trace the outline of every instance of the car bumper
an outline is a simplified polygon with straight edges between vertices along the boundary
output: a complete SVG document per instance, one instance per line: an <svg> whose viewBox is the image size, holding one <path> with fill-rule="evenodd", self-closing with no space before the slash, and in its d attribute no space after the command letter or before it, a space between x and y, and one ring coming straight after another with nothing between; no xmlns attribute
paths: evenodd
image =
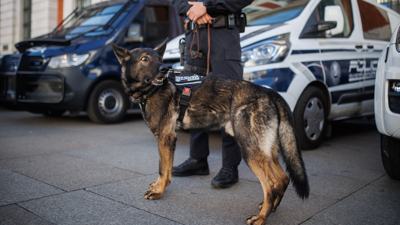
<svg viewBox="0 0 400 225"><path fill-rule="evenodd" d="M22 68L21 64L23 62L21 53L12 55L3 56L2 61L2 68L0 71L0 102L14 103L21 107L29 110L36 109L62 109L66 110L77 109L83 109L85 104L86 96L94 79L90 79L83 75L79 68L76 67L56 69L47 69L44 71L24 71L17 68Z"/></svg>

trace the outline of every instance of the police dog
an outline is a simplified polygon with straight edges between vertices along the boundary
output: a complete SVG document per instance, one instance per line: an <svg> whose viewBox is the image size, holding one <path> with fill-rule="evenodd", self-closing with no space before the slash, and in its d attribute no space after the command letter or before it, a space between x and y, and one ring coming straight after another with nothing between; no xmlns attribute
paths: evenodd
<svg viewBox="0 0 400 225"><path fill-rule="evenodd" d="M179 103L182 92L178 91L173 84L168 81L167 76L168 69L163 63L163 55L166 50L166 40L154 49L148 48L138 48L131 50L112 45L115 54L122 66L122 84L133 102L141 103L144 120L155 136L158 142L159 157L159 175L157 181L151 184L148 191L144 194L144 198L154 200L161 197L166 187L170 184L176 140L175 128L190 129L205 129L219 124L229 135L234 136L240 148L244 160L260 181L264 192L264 201L259 205L260 213L247 218L247 224L261 224L265 222L271 212L275 211L282 198L291 179L298 195L302 198L308 198L309 192L309 186L291 111L284 99L275 91L249 82L223 78L212 75L207 78L199 89L192 94L187 110L182 122L176 122L180 111ZM281 167L278 161L278 153L282 154L290 180Z"/></svg>

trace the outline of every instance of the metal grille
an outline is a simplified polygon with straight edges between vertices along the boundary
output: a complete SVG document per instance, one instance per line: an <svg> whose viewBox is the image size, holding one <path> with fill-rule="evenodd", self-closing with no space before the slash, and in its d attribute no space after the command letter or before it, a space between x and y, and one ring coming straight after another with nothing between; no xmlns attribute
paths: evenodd
<svg viewBox="0 0 400 225"><path fill-rule="evenodd" d="M389 95L389 100L388 98L389 102L388 100L390 110L395 113L400 113L400 93L391 93Z"/></svg>
<svg viewBox="0 0 400 225"><path fill-rule="evenodd" d="M3 57L2 62L0 68L1 68L0 71L3 72L16 72L18 65L20 57L21 56L15 55L7 55Z"/></svg>
<svg viewBox="0 0 400 225"><path fill-rule="evenodd" d="M41 57L29 57L28 67L28 71L40 71L44 62L44 59Z"/></svg>

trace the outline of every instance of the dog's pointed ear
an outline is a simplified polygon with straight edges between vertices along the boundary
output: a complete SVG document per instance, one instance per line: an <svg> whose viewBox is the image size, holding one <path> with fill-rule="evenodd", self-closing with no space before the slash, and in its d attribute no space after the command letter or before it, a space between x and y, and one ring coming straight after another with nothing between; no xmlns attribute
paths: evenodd
<svg viewBox="0 0 400 225"><path fill-rule="evenodd" d="M166 49L166 46L168 39L167 37L161 44L154 49L155 51L156 49L161 57L162 59L164 54L164 53Z"/></svg>
<svg viewBox="0 0 400 225"><path fill-rule="evenodd" d="M120 64L124 64L122 63L125 62L129 60L131 56L130 55L129 51L126 49L118 46L112 43L111 43L113 50Z"/></svg>

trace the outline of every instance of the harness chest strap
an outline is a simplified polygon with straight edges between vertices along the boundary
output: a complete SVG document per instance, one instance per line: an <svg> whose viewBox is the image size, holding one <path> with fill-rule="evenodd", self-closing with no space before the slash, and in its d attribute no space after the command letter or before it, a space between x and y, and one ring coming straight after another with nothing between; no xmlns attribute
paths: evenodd
<svg viewBox="0 0 400 225"><path fill-rule="evenodd" d="M187 107L188 107L191 94L192 90L191 87L185 86L184 86L180 100L179 104L180 108L180 111L179 116L177 120L180 122L182 122L183 118L184 118Z"/></svg>

